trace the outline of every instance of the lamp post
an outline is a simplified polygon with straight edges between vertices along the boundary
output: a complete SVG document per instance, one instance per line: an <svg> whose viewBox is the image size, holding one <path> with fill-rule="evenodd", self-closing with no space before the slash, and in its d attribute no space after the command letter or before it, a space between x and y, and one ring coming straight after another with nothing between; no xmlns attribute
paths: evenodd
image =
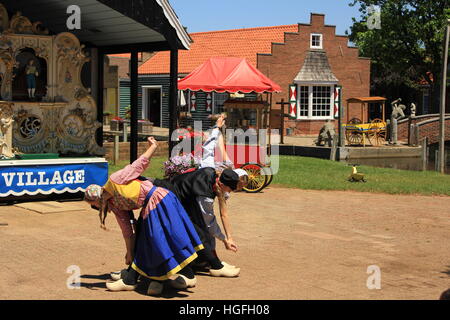
<svg viewBox="0 0 450 320"><path fill-rule="evenodd" d="M445 120L446 98L447 71L448 67L448 52L449 48L450 28L450 19L447 19L447 25L445 31L444 43L443 64L442 80L441 93L440 120L439 147L439 173L445 173L445 167L446 163L445 154Z"/></svg>

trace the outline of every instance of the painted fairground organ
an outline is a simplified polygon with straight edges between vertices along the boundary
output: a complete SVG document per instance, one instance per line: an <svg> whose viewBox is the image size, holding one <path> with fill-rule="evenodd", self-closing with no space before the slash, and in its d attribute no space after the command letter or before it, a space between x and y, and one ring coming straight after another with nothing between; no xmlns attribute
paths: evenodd
<svg viewBox="0 0 450 320"><path fill-rule="evenodd" d="M70 33L61 33L53 36L38 22L33 23L19 12L10 17L4 6L0 5L0 156L7 159L15 152L30 154L39 153L52 153L77 155L104 155L104 150L95 141L95 132L101 125L97 120L97 109L96 102L82 83L81 78L82 67L90 60L77 37Z"/></svg>

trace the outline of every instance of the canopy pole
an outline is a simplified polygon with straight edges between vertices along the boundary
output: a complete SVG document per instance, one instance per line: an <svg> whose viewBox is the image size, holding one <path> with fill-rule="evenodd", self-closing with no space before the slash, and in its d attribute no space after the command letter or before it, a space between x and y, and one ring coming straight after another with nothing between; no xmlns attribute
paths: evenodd
<svg viewBox="0 0 450 320"><path fill-rule="evenodd" d="M131 127L130 144L130 163L134 162L138 157L138 50L131 50L130 71L130 91L131 95L130 100L130 123Z"/></svg>
<svg viewBox="0 0 450 320"><path fill-rule="evenodd" d="M178 93L178 50L171 49L170 54L170 78L169 101L169 158L171 157L172 151L175 145L175 141L172 140L173 133L176 129L176 125L178 117L177 103Z"/></svg>

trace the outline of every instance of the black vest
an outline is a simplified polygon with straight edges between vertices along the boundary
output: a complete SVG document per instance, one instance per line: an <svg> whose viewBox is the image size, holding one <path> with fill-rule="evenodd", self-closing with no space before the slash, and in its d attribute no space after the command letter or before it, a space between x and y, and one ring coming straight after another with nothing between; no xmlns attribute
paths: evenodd
<svg viewBox="0 0 450 320"><path fill-rule="evenodd" d="M214 168L204 168L195 171L179 175L169 180L167 179L161 180L157 179L154 181L154 185L165 188L173 192L180 201L194 224L207 231L200 208L197 202L196 197L201 196L214 199L216 195L213 189L217 176Z"/></svg>

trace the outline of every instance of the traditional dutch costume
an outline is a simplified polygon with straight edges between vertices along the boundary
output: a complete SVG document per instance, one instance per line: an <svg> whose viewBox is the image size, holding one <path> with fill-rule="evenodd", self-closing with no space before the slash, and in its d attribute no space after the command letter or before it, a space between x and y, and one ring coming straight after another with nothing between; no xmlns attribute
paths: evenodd
<svg viewBox="0 0 450 320"><path fill-rule="evenodd" d="M132 268L145 277L158 281L166 280L178 272L197 257L196 252L204 248L194 227L181 203L174 194L166 189L154 186L150 181L140 178L150 162L146 157L141 157L133 163L112 175L103 189L113 197L107 201L109 207L114 213L125 237L130 237L133 232L130 214L131 210L141 209L136 235L135 254Z"/></svg>

